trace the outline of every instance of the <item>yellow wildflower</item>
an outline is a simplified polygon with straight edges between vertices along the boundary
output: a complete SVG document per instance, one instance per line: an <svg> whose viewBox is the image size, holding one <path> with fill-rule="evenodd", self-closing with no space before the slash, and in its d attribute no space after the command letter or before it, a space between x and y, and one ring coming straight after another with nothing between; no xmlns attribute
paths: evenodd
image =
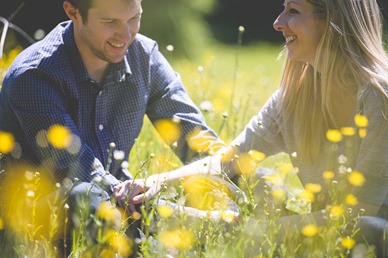
<svg viewBox="0 0 388 258"><path fill-rule="evenodd" d="M248 154L240 154L240 156L235 156L235 159L238 159L237 166L238 166L237 171L239 171L241 174L246 176L249 177L253 176L255 173L255 169L257 166L257 161L254 159L252 159L252 156Z"/></svg>
<svg viewBox="0 0 388 258"><path fill-rule="evenodd" d="M368 126L368 120L366 116L365 115L357 114L356 116L355 114L354 120L357 127L364 128Z"/></svg>
<svg viewBox="0 0 388 258"><path fill-rule="evenodd" d="M340 142L341 141L343 137L340 131L336 129L329 129L326 134L327 139L331 142L336 143Z"/></svg>
<svg viewBox="0 0 388 258"><path fill-rule="evenodd" d="M308 190L305 190L301 192L300 197L305 200L309 203L313 203L315 201L315 197L313 193L312 192Z"/></svg>
<svg viewBox="0 0 388 258"><path fill-rule="evenodd" d="M307 237L312 237L318 234L318 227L314 224L309 224L307 225L302 228L302 234Z"/></svg>
<svg viewBox="0 0 388 258"><path fill-rule="evenodd" d="M344 210L342 206L336 205L332 207L331 206L330 213L331 217L335 219L339 218L340 217L344 214Z"/></svg>
<svg viewBox="0 0 388 258"><path fill-rule="evenodd" d="M131 218L134 220L140 220L142 216L141 213L137 212L133 212L131 215Z"/></svg>
<svg viewBox="0 0 388 258"><path fill-rule="evenodd" d="M159 234L159 239L162 244L168 248L175 248L181 250L189 250L193 247L195 239L195 237L193 233L185 229L181 228L169 231L164 231Z"/></svg>
<svg viewBox="0 0 388 258"><path fill-rule="evenodd" d="M277 174L275 173L271 174L269 174L264 176L263 179L267 182L274 186L277 185L283 185L284 183L283 178Z"/></svg>
<svg viewBox="0 0 388 258"><path fill-rule="evenodd" d="M12 150L14 146L15 140L12 134L8 132L0 131L0 153L7 154L12 151Z"/></svg>
<svg viewBox="0 0 388 258"><path fill-rule="evenodd" d="M157 211L161 217L167 218L171 216L172 215L174 211L171 207L163 205L157 207Z"/></svg>
<svg viewBox="0 0 388 258"><path fill-rule="evenodd" d="M353 170L348 176L348 180L351 185L355 186L359 186L363 185L365 181L365 177L364 176L361 172Z"/></svg>
<svg viewBox="0 0 388 258"><path fill-rule="evenodd" d="M54 148L63 149L69 146L69 145L71 141L71 132L67 127L57 124L52 126L48 129L47 136L48 140Z"/></svg>
<svg viewBox="0 0 388 258"><path fill-rule="evenodd" d="M259 162L265 159L266 157L267 156L263 153L255 150L251 150L247 153L256 161Z"/></svg>
<svg viewBox="0 0 388 258"><path fill-rule="evenodd" d="M162 119L155 122L155 127L157 131L161 137L166 143L170 145L177 141L181 135L180 127L178 122L172 119Z"/></svg>
<svg viewBox="0 0 388 258"><path fill-rule="evenodd" d="M274 188L271 192L272 195L275 199L284 200L286 196L286 193L284 189L282 188Z"/></svg>
<svg viewBox="0 0 388 258"><path fill-rule="evenodd" d="M322 188L320 184L309 183L305 185L305 189L313 193L317 193L321 191L321 187Z"/></svg>
<svg viewBox="0 0 388 258"><path fill-rule="evenodd" d="M365 128L360 128L359 131L359 137L361 138L365 138L367 134L367 129Z"/></svg>
<svg viewBox="0 0 388 258"><path fill-rule="evenodd" d="M113 230L112 230L107 234L108 236L108 242L115 252L122 257L129 257L133 252L133 241L123 233Z"/></svg>
<svg viewBox="0 0 388 258"><path fill-rule="evenodd" d="M238 218L237 219L236 214L229 212L225 212L224 210L221 214L221 216L222 220L228 223L230 223L237 220Z"/></svg>
<svg viewBox="0 0 388 258"><path fill-rule="evenodd" d="M348 249L352 249L354 246L356 242L355 240L349 237L345 238L344 237L341 241L341 245L345 248Z"/></svg>
<svg viewBox="0 0 388 258"><path fill-rule="evenodd" d="M342 127L341 129L341 133L345 136L351 136L355 135L355 128L351 127Z"/></svg>
<svg viewBox="0 0 388 258"><path fill-rule="evenodd" d="M110 202L104 201L99 206L97 210L97 214L100 218L105 220L110 223L114 224L118 224L120 219L119 212Z"/></svg>
<svg viewBox="0 0 388 258"><path fill-rule="evenodd" d="M104 248L101 252L99 257L104 258L112 258L116 257L116 252L111 249L107 248Z"/></svg>
<svg viewBox="0 0 388 258"><path fill-rule="evenodd" d="M357 205L358 204L358 200L357 197L353 196L355 195L349 194L348 194L345 199L346 204L353 206Z"/></svg>
<svg viewBox="0 0 388 258"><path fill-rule="evenodd" d="M335 175L333 171L326 170L328 171L324 171L323 173L323 177L325 180L329 180L328 181L333 179Z"/></svg>

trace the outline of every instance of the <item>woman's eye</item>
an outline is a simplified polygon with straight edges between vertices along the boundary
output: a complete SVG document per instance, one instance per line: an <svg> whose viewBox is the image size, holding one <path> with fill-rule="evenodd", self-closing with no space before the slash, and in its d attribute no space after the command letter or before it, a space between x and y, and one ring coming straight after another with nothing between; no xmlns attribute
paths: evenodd
<svg viewBox="0 0 388 258"><path fill-rule="evenodd" d="M299 11L293 8L290 8L289 11L291 14L295 14L299 13Z"/></svg>

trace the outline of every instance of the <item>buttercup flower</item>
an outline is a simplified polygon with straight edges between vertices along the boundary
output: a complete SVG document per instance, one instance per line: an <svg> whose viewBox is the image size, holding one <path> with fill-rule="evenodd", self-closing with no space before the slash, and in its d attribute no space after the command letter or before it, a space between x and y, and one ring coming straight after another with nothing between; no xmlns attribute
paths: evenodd
<svg viewBox="0 0 388 258"><path fill-rule="evenodd" d="M71 134L70 130L67 127L60 125L57 124L50 127L47 132L47 138L50 144L54 147L59 149L63 149L69 146L71 139Z"/></svg>
<svg viewBox="0 0 388 258"><path fill-rule="evenodd" d="M354 120L357 127L364 128L368 126L368 120L366 116L360 114L356 114L358 115L355 115Z"/></svg>
<svg viewBox="0 0 388 258"><path fill-rule="evenodd" d="M358 204L358 200L357 197L353 196L355 195L350 194L346 196L345 200L346 204L353 206L357 205Z"/></svg>
<svg viewBox="0 0 388 258"><path fill-rule="evenodd" d="M345 136L353 136L355 133L355 128L351 127L342 127L341 129L341 133Z"/></svg>
<svg viewBox="0 0 388 258"><path fill-rule="evenodd" d="M324 171L323 174L323 178L326 180L331 180L333 179L335 175L333 171Z"/></svg>
<svg viewBox="0 0 388 258"><path fill-rule="evenodd" d="M172 215L174 211L171 207L163 205L164 206L159 206L157 207L157 211L161 217L167 218L171 216Z"/></svg>
<svg viewBox="0 0 388 258"><path fill-rule="evenodd" d="M343 238L341 242L341 244L344 248L348 249L352 249L354 246L356 242L355 240L349 237L345 238Z"/></svg>
<svg viewBox="0 0 388 258"><path fill-rule="evenodd" d="M7 154L12 151L12 150L14 146L15 140L12 134L8 132L0 131L0 153Z"/></svg>
<svg viewBox="0 0 388 258"><path fill-rule="evenodd" d="M336 143L340 142L341 141L343 137L340 131L336 129L329 129L326 134L327 139L331 142Z"/></svg>
<svg viewBox="0 0 388 258"><path fill-rule="evenodd" d="M302 229L302 234L307 237L312 237L316 235L317 233L318 235L318 227L314 224L309 224L305 226Z"/></svg>
<svg viewBox="0 0 388 258"><path fill-rule="evenodd" d="M358 171L353 170L348 176L348 182L354 186L361 186L365 182L365 178L363 174Z"/></svg>

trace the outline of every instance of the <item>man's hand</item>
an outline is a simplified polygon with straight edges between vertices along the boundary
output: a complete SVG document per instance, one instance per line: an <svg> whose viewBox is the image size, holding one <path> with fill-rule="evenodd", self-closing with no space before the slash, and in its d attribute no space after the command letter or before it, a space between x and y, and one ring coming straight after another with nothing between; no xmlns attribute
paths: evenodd
<svg viewBox="0 0 388 258"><path fill-rule="evenodd" d="M142 203L144 201L149 200L152 198L160 191L162 183L155 179L157 178L152 176L146 179L127 180L118 185L114 187L113 191L113 195L117 202L118 202L119 206L123 208L130 214L137 212L135 205Z"/></svg>

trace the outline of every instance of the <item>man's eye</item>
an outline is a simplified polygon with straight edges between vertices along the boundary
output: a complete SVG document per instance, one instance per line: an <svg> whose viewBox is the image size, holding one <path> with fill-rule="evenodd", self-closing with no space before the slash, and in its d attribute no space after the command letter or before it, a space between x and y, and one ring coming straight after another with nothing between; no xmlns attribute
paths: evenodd
<svg viewBox="0 0 388 258"><path fill-rule="evenodd" d="M295 14L299 13L299 11L293 8L290 8L289 11L291 14Z"/></svg>
<svg viewBox="0 0 388 258"><path fill-rule="evenodd" d="M137 20L141 19L141 15L139 15L134 17L130 20Z"/></svg>

